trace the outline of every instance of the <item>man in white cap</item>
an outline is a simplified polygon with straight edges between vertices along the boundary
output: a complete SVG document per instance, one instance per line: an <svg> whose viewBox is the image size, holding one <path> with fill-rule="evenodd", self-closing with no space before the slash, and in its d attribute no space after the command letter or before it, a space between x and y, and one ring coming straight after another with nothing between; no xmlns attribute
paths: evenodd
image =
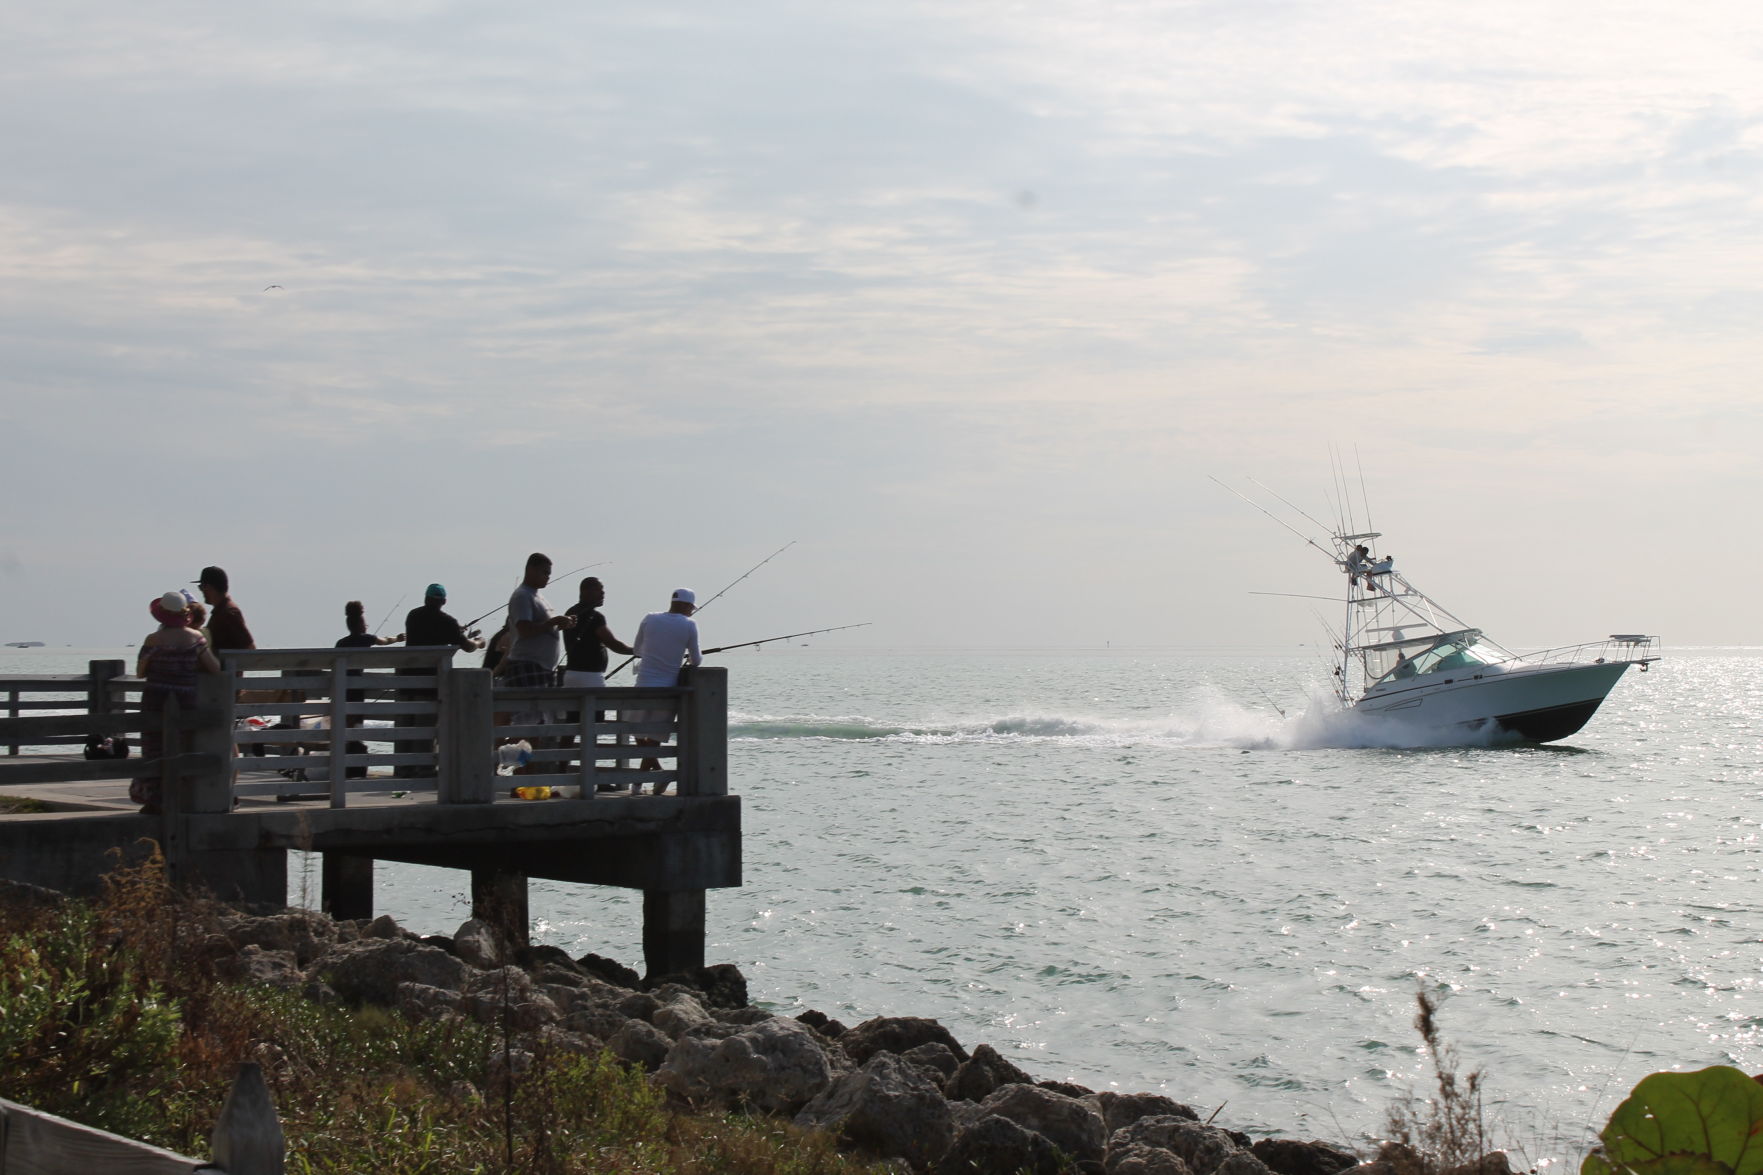
<svg viewBox="0 0 1763 1175"><path fill-rule="evenodd" d="M702 663L697 626L692 617L695 607L695 592L681 587L673 591L669 611L648 614L642 619L632 644L634 655L639 659L635 685L639 687L672 687L678 685L682 665L687 661L695 667ZM658 721L673 717L669 710L628 714L632 719ZM641 766L645 770L660 770L660 763L654 759L646 759ZM653 738L639 738L636 745L655 746L661 741ZM640 783L632 787L632 795L640 793ZM658 795L665 785L657 785Z"/></svg>

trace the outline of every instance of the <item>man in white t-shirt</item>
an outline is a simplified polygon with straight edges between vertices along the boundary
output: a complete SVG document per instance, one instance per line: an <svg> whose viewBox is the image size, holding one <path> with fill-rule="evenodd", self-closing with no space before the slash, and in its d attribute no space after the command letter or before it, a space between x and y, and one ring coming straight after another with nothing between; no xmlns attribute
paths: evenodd
<svg viewBox="0 0 1763 1175"><path fill-rule="evenodd" d="M687 661L695 667L701 664L697 626L692 617L695 607L695 593L683 588L673 591L669 611L646 614L631 645L638 660L636 687L672 687L677 685L682 665ZM669 710L630 712L627 717L640 721L662 721L674 717ZM659 760L646 758L640 767L644 770L660 770ZM658 746L660 739L640 738L635 741L641 746ZM640 794L641 784L633 785L632 794ZM656 785L658 795L665 785Z"/></svg>
<svg viewBox="0 0 1763 1175"><path fill-rule="evenodd" d="M498 684L501 689L548 688L558 686L558 667L563 657L562 631L575 627L575 617L556 613L538 591L548 585L553 563L545 554L534 552L526 562L522 584L511 593L506 621L512 642L499 669ZM541 708L513 710L511 721L516 725L549 725L553 719L551 712ZM534 748L555 746L553 739L531 739Z"/></svg>

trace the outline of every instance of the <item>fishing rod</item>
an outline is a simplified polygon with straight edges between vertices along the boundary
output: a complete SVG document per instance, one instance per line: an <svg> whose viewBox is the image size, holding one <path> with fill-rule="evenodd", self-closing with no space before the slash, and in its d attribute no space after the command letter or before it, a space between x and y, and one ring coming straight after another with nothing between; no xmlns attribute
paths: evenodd
<svg viewBox="0 0 1763 1175"><path fill-rule="evenodd" d="M702 655L706 656L744 647L755 646L773 642L867 626L874 622L862 622L858 623L782 635L777 637L766 638L702 650Z"/></svg>
<svg viewBox="0 0 1763 1175"><path fill-rule="evenodd" d="M795 544L797 540L792 540L763 559L709 598L704 604L693 607L694 616L702 611L731 589ZM634 655L629 657L605 675L606 681L627 667L636 659Z"/></svg>
<svg viewBox="0 0 1763 1175"><path fill-rule="evenodd" d="M408 590L398 598L398 599L372 631L376 635L388 622L399 606L408 595Z"/></svg>
<svg viewBox="0 0 1763 1175"><path fill-rule="evenodd" d="M1216 477L1208 474L1210 480L1271 519L1278 525L1292 533L1306 543L1328 557L1333 562L1336 558L1335 554L1323 548L1311 538L1307 536L1260 504Z"/></svg>
<svg viewBox="0 0 1763 1175"><path fill-rule="evenodd" d="M601 561L579 567L561 575L554 575L553 579L562 580L586 570L601 566L610 565L612 561ZM462 630L470 628L496 611L508 605L502 604L461 625Z"/></svg>

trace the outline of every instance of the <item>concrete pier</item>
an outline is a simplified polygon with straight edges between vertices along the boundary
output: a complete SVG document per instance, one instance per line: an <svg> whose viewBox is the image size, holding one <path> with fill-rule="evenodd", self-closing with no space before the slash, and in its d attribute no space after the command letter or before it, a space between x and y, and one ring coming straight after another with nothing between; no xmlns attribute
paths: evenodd
<svg viewBox="0 0 1763 1175"><path fill-rule="evenodd" d="M173 881L248 906L279 909L286 903L289 851L322 853L321 906L339 918L373 916L375 860L401 861L469 872L474 914L494 920L520 942L527 938L527 880L533 877L642 890L644 962L651 977L703 965L706 892L741 884L741 799L727 793L727 670L699 667L673 689L497 689L484 670L452 668L450 649L232 651L223 655L223 674L203 676L193 711L142 712L140 683L118 662L94 662L88 675L0 679L10 713L0 720L0 745L19 748L0 762L0 795L40 799L53 811L0 816L0 877L78 893L94 893L104 872L160 847ZM135 741L150 723L161 732L166 753L154 760L89 761L67 754L106 734ZM497 746L515 738L531 743L534 774L498 775ZM125 799L128 778L158 778L163 810L144 815ZM512 799L515 785L578 789L571 798ZM632 765L645 757L661 762L658 771ZM636 748L635 738L660 739L660 746Z"/></svg>

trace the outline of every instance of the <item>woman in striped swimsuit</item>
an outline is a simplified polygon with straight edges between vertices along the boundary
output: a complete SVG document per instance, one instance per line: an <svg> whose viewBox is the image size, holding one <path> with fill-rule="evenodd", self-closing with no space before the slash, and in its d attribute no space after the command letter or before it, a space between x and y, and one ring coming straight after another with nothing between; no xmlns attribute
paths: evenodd
<svg viewBox="0 0 1763 1175"><path fill-rule="evenodd" d="M142 701L143 714L160 714L167 708L169 699L175 698L180 709L193 710L196 705L196 685L198 672L219 673L220 666L200 631L190 626L189 601L181 592L171 591L149 604L149 612L161 625L142 642L135 673L145 679ZM141 804L143 814L157 814L161 809L161 773L155 769L153 774L131 780L130 800ZM142 733L142 757L150 763L168 752L176 754L177 748L164 746L162 726L156 722L147 722Z"/></svg>

